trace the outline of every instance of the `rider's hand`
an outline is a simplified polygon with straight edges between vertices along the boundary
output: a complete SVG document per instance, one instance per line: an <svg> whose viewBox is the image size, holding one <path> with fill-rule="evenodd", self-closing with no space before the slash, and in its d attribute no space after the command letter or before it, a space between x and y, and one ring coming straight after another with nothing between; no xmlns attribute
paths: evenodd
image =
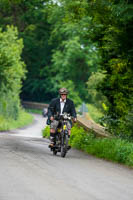
<svg viewBox="0 0 133 200"><path fill-rule="evenodd" d="M50 120L53 121L54 119L53 115L52 117L51 115Z"/></svg>
<svg viewBox="0 0 133 200"><path fill-rule="evenodd" d="M77 119L78 118L74 118L74 122L76 123Z"/></svg>

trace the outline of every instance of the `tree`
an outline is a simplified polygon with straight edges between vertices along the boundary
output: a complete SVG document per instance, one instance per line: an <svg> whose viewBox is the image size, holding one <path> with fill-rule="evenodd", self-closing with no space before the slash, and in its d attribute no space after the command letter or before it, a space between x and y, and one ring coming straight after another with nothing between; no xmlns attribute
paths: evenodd
<svg viewBox="0 0 133 200"><path fill-rule="evenodd" d="M86 15L88 11L88 6L87 1L69 1L63 0L65 1L60 1L60 5L56 4L49 6L49 16L48 21L51 25L52 29L50 40L51 43L56 43L52 56L52 62L50 70L52 78L56 84L54 85L55 89L61 86L63 82L71 81L74 87L74 90L76 90L83 101L88 99L87 87L87 83L88 79L91 75L91 73L98 70L101 57L100 56L98 47L97 42L92 41L92 37L91 36L93 31L92 20L90 16ZM71 8L71 13L69 12Z"/></svg>
<svg viewBox="0 0 133 200"><path fill-rule="evenodd" d="M133 48L133 40L132 36L133 32L133 27L132 23L133 15L132 13L133 9L133 5L131 1L124 1L126 0L118 1L100 1L93 1L93 7L92 12L94 8L96 12L96 17L94 17L95 20L102 24L101 34L100 41L101 48L103 60L103 68L106 72L106 77L102 83L101 87L103 94L107 97L109 104L106 120L111 132L118 135L133 135L132 131L128 130L128 125L126 116L131 112L131 106L133 90L133 70L132 66L133 62L132 54ZM96 19L98 15L98 20Z"/></svg>
<svg viewBox="0 0 133 200"><path fill-rule="evenodd" d="M26 77L25 76L26 71L24 62L21 61L21 56L23 45L22 39L18 39L18 32L16 28L8 26L6 31L3 32L1 28L0 31L0 115L5 115L3 116L14 118L12 119L17 119L19 113L20 103L19 95L21 90L22 84L22 78Z"/></svg>
<svg viewBox="0 0 133 200"><path fill-rule="evenodd" d="M0 25L4 30L7 24L12 24L18 28L19 33L19 37L23 38L24 48L22 53L22 57L27 66L28 74L27 72L27 77L23 83L23 88L21 98L26 99L40 101L44 101L44 99L47 99L47 92L48 94L47 88L48 82L44 80L48 77L47 72L44 68L50 63L51 57L51 47L48 43L50 32L50 28L47 22L47 15L46 8L48 0L34 0L30 1L20 0L18 1L14 0L8 1L2 0L0 3Z"/></svg>
<svg viewBox="0 0 133 200"><path fill-rule="evenodd" d="M128 131L132 120L132 109L133 85L133 68L132 70L133 59L132 55L133 49L133 27L132 23L133 17L133 4L131 0L89 0L60 0L56 1L46 0L33 0L29 1L21 0L17 1L13 0L9 1L3 0L0 3L0 25L4 28L7 23L17 25L19 32L19 36L24 39L24 43L23 58L28 68L27 78L24 82L23 91L21 97L28 100L41 101L47 101L56 96L59 87L66 86L70 89L70 95L75 99L77 106L81 101L92 102L101 107L102 102L106 110L106 123L112 133L119 135L132 135L131 131ZM78 94L79 98L75 98Z"/></svg>

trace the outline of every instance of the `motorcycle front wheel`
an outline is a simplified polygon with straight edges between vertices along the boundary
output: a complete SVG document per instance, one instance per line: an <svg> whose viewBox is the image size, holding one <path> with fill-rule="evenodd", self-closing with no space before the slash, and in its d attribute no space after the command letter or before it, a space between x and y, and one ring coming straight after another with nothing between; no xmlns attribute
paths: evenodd
<svg viewBox="0 0 133 200"><path fill-rule="evenodd" d="M68 135L66 135L62 138L61 147L61 157L65 157L67 152L68 146Z"/></svg>

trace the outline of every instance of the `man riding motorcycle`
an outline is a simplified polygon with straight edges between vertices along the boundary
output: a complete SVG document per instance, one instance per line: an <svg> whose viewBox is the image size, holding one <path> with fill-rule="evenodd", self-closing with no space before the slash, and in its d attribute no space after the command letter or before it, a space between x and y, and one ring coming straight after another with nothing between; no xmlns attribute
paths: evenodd
<svg viewBox="0 0 133 200"><path fill-rule="evenodd" d="M64 113L70 114L70 116L72 116L74 120L75 123L77 119L77 117L75 107L73 101L67 98L68 90L66 88L62 88L60 89L59 90L60 98L56 98L52 100L49 106L48 111L48 118L50 121L50 135L51 145L50 143L49 147L53 147L54 146L55 138L55 133L57 128L59 124L59 121L54 119L54 116L58 114L60 115ZM70 137L71 128L72 126L70 122L68 121L67 125L69 136Z"/></svg>

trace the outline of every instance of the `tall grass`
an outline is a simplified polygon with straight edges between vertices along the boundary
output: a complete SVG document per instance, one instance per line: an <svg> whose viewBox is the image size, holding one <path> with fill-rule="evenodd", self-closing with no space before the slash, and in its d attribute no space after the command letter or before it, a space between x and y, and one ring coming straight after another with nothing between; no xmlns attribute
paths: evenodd
<svg viewBox="0 0 133 200"><path fill-rule="evenodd" d="M17 120L11 119L13 118L8 118L8 119L1 115L0 116L0 131L5 131L14 129L18 128L23 127L31 123L32 123L33 119L33 116L21 109L19 112L19 116L18 116Z"/></svg>
<svg viewBox="0 0 133 200"><path fill-rule="evenodd" d="M125 164L129 166L133 166L133 143L119 138L97 138L93 133L89 133L84 130L84 129L80 127L74 126L72 129L71 137L70 140L71 146L75 148L80 149L88 153L96 156L97 157L106 159L112 161Z"/></svg>
<svg viewBox="0 0 133 200"><path fill-rule="evenodd" d="M87 116L87 117L91 119L97 123L100 123L100 118L103 117L103 113L99 110L101 109L96 108L93 104L87 104L88 111Z"/></svg>

